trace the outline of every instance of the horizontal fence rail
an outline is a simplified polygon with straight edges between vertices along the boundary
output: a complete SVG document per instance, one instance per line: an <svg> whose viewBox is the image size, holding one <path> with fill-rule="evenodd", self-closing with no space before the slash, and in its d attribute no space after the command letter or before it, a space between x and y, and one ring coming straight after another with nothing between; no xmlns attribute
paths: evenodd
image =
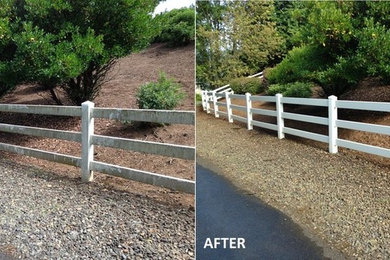
<svg viewBox="0 0 390 260"><path fill-rule="evenodd" d="M340 100L336 102L337 107L340 108L346 109L363 110L373 111L382 112L390 112L390 103L380 102L376 102L356 101L344 101Z"/></svg>
<svg viewBox="0 0 390 260"><path fill-rule="evenodd" d="M101 162L97 162L93 161L91 164L91 168L92 170L128 179L134 180L140 182L162 187L184 192L189 193L194 193L194 182L189 180L181 179L169 176L138 170L127 168L105 163Z"/></svg>
<svg viewBox="0 0 390 260"><path fill-rule="evenodd" d="M390 158L390 149L351 141L338 138L338 129L341 128L378 134L386 135L390 136L390 126L358 122L338 119L338 110L343 109L364 110L390 113L390 103L386 102L374 102L337 100L337 97L331 96L327 99L301 98L283 97L280 93L273 96L253 96L248 93L244 95L240 95L232 93L224 93L224 107L226 107L226 112L219 111L218 106L223 102L217 102L213 99L216 95L212 94L208 91L202 91L203 109L209 113L212 110L217 118L220 114L227 117L230 124L235 120L246 124L249 131L254 126L276 131L279 139L283 139L285 134L292 135L321 142L328 143L330 153L338 153L338 147L342 147L363 152ZM323 117L295 113L284 112L284 105L295 105L318 106L328 108L328 117ZM328 126L328 135L320 134L293 128L285 126L285 120L291 120ZM271 102L276 104L276 110L266 109L254 108L252 102ZM276 124L258 121L253 119L253 115L260 115L276 117ZM246 100L245 105L239 105L231 104L231 99L237 99ZM232 110L239 110L245 112L245 117L232 114Z"/></svg>
<svg viewBox="0 0 390 260"><path fill-rule="evenodd" d="M82 146L81 157L78 157L14 145L2 143L0 143L0 150L10 152L74 166L81 168L82 181L93 181L93 171L95 171L170 189L194 194L195 190L195 182L190 180L183 179L109 164L101 162L94 161L94 145L104 146L119 149L129 150L142 153L159 155L188 160L195 160L195 148L190 146L144 141L139 140L104 136L94 134L94 118L103 118L107 119L152 122L170 124L180 124L195 125L195 112L189 111L151 110L131 109L95 108L93 103L88 101L83 103L81 107L58 106L22 105L4 104L0 104L0 112L19 113L60 116L72 116L81 117L82 125L81 132L66 131L34 127L0 123L0 132L5 132L33 136L52 138L81 143Z"/></svg>
<svg viewBox="0 0 390 260"><path fill-rule="evenodd" d="M5 132L32 136L43 137L58 139L77 142L81 143L81 133L71 131L57 130L34 127L30 127L17 125L6 124L0 123L0 132Z"/></svg>
<svg viewBox="0 0 390 260"><path fill-rule="evenodd" d="M33 105L28 105L6 104L0 104L0 112L22 113L29 114L51 115L58 116L65 116L80 117L81 115L81 109L80 107L68 106L55 106Z"/></svg>
<svg viewBox="0 0 390 260"><path fill-rule="evenodd" d="M0 150L19 154L29 156L36 158L65 164L80 167L81 163L81 158L73 156L67 155L51 152L44 151L36 149L23 147L21 146L13 145L2 143L0 143Z"/></svg>
<svg viewBox="0 0 390 260"><path fill-rule="evenodd" d="M96 145L109 147L146 153L178 158L183 159L192 160L195 156L195 150L193 147L178 145L161 143L129 139L96 135L92 135L92 144Z"/></svg>
<svg viewBox="0 0 390 260"><path fill-rule="evenodd" d="M149 122L161 123L172 124L183 124L194 125L195 121L195 112L189 111L182 111L160 110L131 109L121 109L99 108L94 108L92 114L92 118L100 118L121 120Z"/></svg>

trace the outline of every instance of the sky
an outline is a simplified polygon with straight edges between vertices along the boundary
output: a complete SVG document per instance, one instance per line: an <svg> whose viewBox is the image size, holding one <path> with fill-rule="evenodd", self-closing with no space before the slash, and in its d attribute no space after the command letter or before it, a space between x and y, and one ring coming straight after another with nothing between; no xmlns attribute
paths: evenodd
<svg viewBox="0 0 390 260"><path fill-rule="evenodd" d="M176 9L184 7L189 7L190 5L195 3L195 0L167 0L165 1L160 3L156 8L154 12L154 14L157 14L165 11L169 11L173 9Z"/></svg>

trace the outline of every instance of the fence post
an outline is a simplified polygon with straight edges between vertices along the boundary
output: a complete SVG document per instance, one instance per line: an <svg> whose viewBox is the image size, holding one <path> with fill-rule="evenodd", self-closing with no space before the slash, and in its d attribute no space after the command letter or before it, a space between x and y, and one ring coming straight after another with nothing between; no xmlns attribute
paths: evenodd
<svg viewBox="0 0 390 260"><path fill-rule="evenodd" d="M214 112L215 117L217 118L219 117L218 108L217 102L216 93L215 91L212 91L213 104Z"/></svg>
<svg viewBox="0 0 390 260"><path fill-rule="evenodd" d="M206 91L203 90L202 93L202 101L203 111L206 111L207 105L206 107L207 98Z"/></svg>
<svg viewBox="0 0 390 260"><path fill-rule="evenodd" d="M206 110L207 114L210 114L211 110L210 112L210 104L209 102L210 100L208 91L206 91L205 94L206 98L205 96L206 104Z"/></svg>
<svg viewBox="0 0 390 260"><path fill-rule="evenodd" d="M251 112L252 104L252 103L250 99L251 95L250 93L246 93L245 95L246 101L246 107L247 123L247 128L248 130L252 130L253 128L252 122L253 118L252 111Z"/></svg>
<svg viewBox="0 0 390 260"><path fill-rule="evenodd" d="M277 121L278 137L279 139L283 139L285 136L283 132L284 126L284 120L282 116L283 110L283 105L281 101L282 97L283 97L282 94L278 93L280 94L276 94L276 105Z"/></svg>
<svg viewBox="0 0 390 260"><path fill-rule="evenodd" d="M204 93L203 89L202 91L201 89L201 96L202 106L203 112L205 109L204 94Z"/></svg>
<svg viewBox="0 0 390 260"><path fill-rule="evenodd" d="M90 102L91 101L87 101L82 104L82 149L81 172L82 182L88 182L93 180L93 173L91 170L91 161L93 161L94 149L91 137L94 133L94 119L92 116L92 111L94 107L94 103Z"/></svg>
<svg viewBox="0 0 390 260"><path fill-rule="evenodd" d="M228 122L232 123L233 121L232 115L231 100L229 96L229 94L230 93L226 92L225 93L226 108L227 112Z"/></svg>
<svg viewBox="0 0 390 260"><path fill-rule="evenodd" d="M332 95L328 97L328 116L329 122L328 126L329 136L329 153L333 154L338 152L337 140L338 136L338 129L336 123L338 115L337 107L336 103L337 101L337 97Z"/></svg>

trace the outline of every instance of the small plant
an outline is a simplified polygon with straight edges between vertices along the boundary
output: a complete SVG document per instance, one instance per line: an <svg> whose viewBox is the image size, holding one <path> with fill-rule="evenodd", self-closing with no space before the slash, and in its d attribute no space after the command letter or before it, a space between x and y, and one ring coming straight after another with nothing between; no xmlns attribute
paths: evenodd
<svg viewBox="0 0 390 260"><path fill-rule="evenodd" d="M256 78L238 78L231 81L230 86L232 89L236 94L243 94L247 93L256 94L261 92L264 91L264 86L262 82L262 79Z"/></svg>
<svg viewBox="0 0 390 260"><path fill-rule="evenodd" d="M267 92L268 95L274 95L279 93L286 97L296 97L307 98L312 96L312 83L300 82L293 82L295 83L281 84L276 84L270 85L270 86Z"/></svg>
<svg viewBox="0 0 390 260"><path fill-rule="evenodd" d="M195 99L197 106L199 103L200 105L202 101L202 97L201 94L197 93L196 94Z"/></svg>
<svg viewBox="0 0 390 260"><path fill-rule="evenodd" d="M136 96L138 105L140 109L155 109L170 110L176 107L184 97L186 95L182 92L180 84L176 83L174 78L168 78L166 74L161 71L157 82L152 82L142 85L137 92Z"/></svg>

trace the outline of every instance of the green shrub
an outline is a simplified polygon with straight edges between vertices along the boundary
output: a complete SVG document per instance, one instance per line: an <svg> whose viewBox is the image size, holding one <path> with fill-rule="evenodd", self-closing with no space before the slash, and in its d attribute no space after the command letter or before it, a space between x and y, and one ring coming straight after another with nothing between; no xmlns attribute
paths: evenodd
<svg viewBox="0 0 390 260"><path fill-rule="evenodd" d="M174 82L175 79L166 77L168 76L165 73L161 72L157 81L148 83L141 86L136 95L138 105L140 109L155 109L170 110L176 107L179 103L184 97L184 93L182 92L180 84Z"/></svg>
<svg viewBox="0 0 390 260"><path fill-rule="evenodd" d="M159 2L154 0L139 1L119 0L71 1L67 0L55 1L48 0L28 1L18 1L0 0L0 61L8 64L5 71L0 68L1 89L17 84L32 83L39 83L46 89L55 94L54 88L63 87L67 98L74 104L78 105L87 100L91 101L98 95L105 78L116 59L130 54L146 47L154 36L152 22L152 13ZM4 74L17 76L8 81ZM57 95L54 99L57 103L62 104Z"/></svg>
<svg viewBox="0 0 390 260"><path fill-rule="evenodd" d="M279 93L286 97L296 97L307 98L312 96L312 89L311 89L313 85L312 83L302 82L293 82L295 83L280 84L276 84L270 85L270 86L267 92L267 95L275 95Z"/></svg>
<svg viewBox="0 0 390 260"><path fill-rule="evenodd" d="M243 94L247 93L256 94L261 92L264 91L264 86L262 82L262 79L256 78L238 78L236 79L235 79L230 82L230 86L235 93L239 94Z"/></svg>
<svg viewBox="0 0 390 260"><path fill-rule="evenodd" d="M377 76L381 77L388 85L390 82L390 29L378 23L374 23L373 19L365 20L365 28L361 32L359 36L360 39L357 54L358 63L363 65L366 69L367 74L375 77Z"/></svg>
<svg viewBox="0 0 390 260"><path fill-rule="evenodd" d="M157 34L154 41L157 42L167 42L173 46L180 46L185 45L194 40L195 36L195 10L192 8L183 8L179 9L175 9L171 11L155 16L155 22L157 26Z"/></svg>
<svg viewBox="0 0 390 260"><path fill-rule="evenodd" d="M355 58L345 59L340 57L339 61L325 70L317 73L318 81L324 92L326 96L334 95L338 96L357 85L359 81L363 79L367 75L360 63Z"/></svg>
<svg viewBox="0 0 390 260"><path fill-rule="evenodd" d="M316 81L315 72L324 68L329 61L327 58L323 49L310 46L303 46L296 48L292 49L288 54L286 58L280 63L275 67L267 71L267 79L270 84L282 84L294 82L299 81Z"/></svg>
<svg viewBox="0 0 390 260"><path fill-rule="evenodd" d="M201 94L197 93L196 94L195 101L197 102L201 102L202 101L202 97Z"/></svg>

